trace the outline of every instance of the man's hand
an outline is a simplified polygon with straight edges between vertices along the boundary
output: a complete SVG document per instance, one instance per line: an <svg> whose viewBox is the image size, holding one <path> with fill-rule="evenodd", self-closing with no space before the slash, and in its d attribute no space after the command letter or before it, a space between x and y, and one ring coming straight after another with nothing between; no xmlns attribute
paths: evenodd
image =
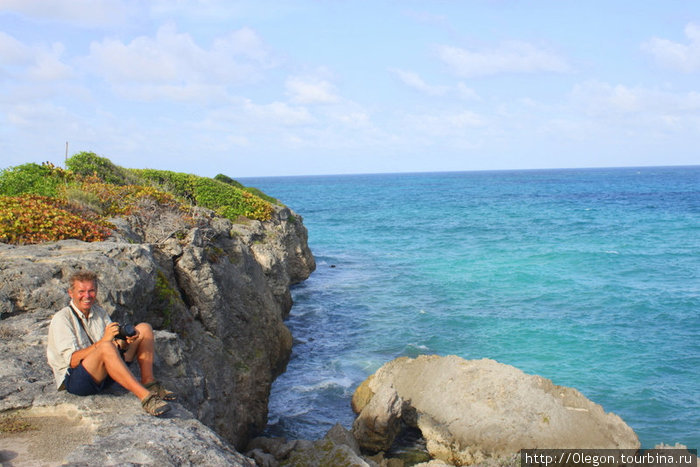
<svg viewBox="0 0 700 467"><path fill-rule="evenodd" d="M131 344L135 342L140 338L140 334L138 330L139 329L135 329L135 333L134 335L129 337L127 336L126 340L127 344Z"/></svg>
<svg viewBox="0 0 700 467"><path fill-rule="evenodd" d="M114 342L117 347L120 351L125 352L129 347L129 345L126 340L119 338L114 340Z"/></svg>
<svg viewBox="0 0 700 467"><path fill-rule="evenodd" d="M114 340L117 335L119 331L119 323L113 322L108 324L105 328L103 336L100 341L110 342Z"/></svg>

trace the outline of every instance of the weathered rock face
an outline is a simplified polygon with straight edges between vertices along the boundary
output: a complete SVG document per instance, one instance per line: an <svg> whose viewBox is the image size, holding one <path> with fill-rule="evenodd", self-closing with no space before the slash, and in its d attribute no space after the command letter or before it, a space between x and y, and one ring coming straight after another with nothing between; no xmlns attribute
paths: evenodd
<svg viewBox="0 0 700 467"><path fill-rule="evenodd" d="M353 409L358 415L353 426L353 432L362 448L373 451L389 449L402 423L419 428L427 442L427 448L432 457L457 465L470 465L490 457L505 456L527 448L639 448L639 441L633 430L616 415L604 412L601 406L592 402L575 389L555 385L545 378L526 374L516 368L487 359L467 361L458 357L421 356L415 359L400 358L386 364L359 386L353 397Z"/></svg>
<svg viewBox="0 0 700 467"><path fill-rule="evenodd" d="M314 441L302 440L296 440L288 441L283 438L255 438L249 443L247 455L256 460L257 465L267 467L290 466L328 466L385 467L386 463L379 464L370 459L362 457L359 446L351 433L340 425L336 423L327 433L323 439ZM404 467L402 463L397 467Z"/></svg>
<svg viewBox="0 0 700 467"><path fill-rule="evenodd" d="M263 429L266 423L270 385L276 376L285 369L291 350L292 338L283 321L291 306L290 284L306 279L316 266L307 245L307 233L300 218L284 207L278 207L272 220L264 223L249 221L245 224L234 224L227 220L201 216L198 228L183 230L177 216L157 212L152 219L136 218L119 221L119 233L110 241L94 243L68 241L28 246L0 245L0 411L56 403L63 397L76 398L57 392L44 354L48 325L53 313L68 303L66 279L78 269L93 269L99 277L98 301L115 320L125 322L149 321L156 328L172 332L158 333L156 374L166 385L177 390L180 402L200 420L237 447L244 446L250 436Z"/></svg>

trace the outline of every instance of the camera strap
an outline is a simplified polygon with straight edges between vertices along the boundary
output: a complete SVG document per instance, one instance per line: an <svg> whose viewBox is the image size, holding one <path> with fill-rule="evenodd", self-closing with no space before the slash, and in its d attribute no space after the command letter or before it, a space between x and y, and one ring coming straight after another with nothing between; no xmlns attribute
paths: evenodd
<svg viewBox="0 0 700 467"><path fill-rule="evenodd" d="M87 331L83 322L78 313L75 309L71 303L69 306L74 314L80 326L87 337L91 344L92 346L95 343Z"/></svg>

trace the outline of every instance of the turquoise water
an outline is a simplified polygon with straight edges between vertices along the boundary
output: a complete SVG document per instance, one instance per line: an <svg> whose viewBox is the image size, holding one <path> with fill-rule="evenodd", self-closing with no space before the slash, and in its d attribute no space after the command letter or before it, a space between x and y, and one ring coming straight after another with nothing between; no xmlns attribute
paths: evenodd
<svg viewBox="0 0 700 467"><path fill-rule="evenodd" d="M282 200L303 217L318 267L308 280L292 289L295 302L288 323L296 341L287 372L276 381L270 401L269 434L294 438L320 438L337 420L349 428L354 418L349 406L353 389L382 364L400 355L453 354L469 359L490 358L551 379L556 384L574 387L596 403L621 416L637 433L644 447L679 442L697 448L700 440L700 167L596 169L266 178L241 180Z"/></svg>

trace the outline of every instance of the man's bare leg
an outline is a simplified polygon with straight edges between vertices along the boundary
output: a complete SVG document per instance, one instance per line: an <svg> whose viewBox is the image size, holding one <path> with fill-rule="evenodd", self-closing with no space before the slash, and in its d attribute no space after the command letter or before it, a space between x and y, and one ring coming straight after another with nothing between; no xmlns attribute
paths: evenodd
<svg viewBox="0 0 700 467"><path fill-rule="evenodd" d="M95 348L82 362L85 369L95 381L99 383L109 376L116 382L134 394L140 401L150 394L150 393L132 374L122 359L115 345L110 342L98 342Z"/></svg>
<svg viewBox="0 0 700 467"><path fill-rule="evenodd" d="M128 362L134 361L134 357L139 365L141 376L141 383L144 385L155 381L153 373L154 351L154 335L151 326L147 323L141 323L135 326L139 333L137 340L131 343L124 355L124 359Z"/></svg>

